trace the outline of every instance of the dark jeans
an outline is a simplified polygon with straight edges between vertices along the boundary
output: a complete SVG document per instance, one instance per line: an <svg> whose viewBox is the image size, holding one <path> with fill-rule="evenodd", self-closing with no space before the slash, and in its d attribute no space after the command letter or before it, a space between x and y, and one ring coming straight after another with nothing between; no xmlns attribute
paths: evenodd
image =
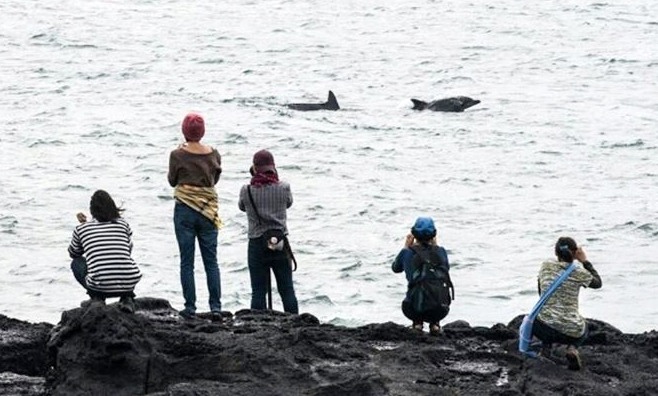
<svg viewBox="0 0 658 396"><path fill-rule="evenodd" d="M134 298L135 296L134 292L111 293L106 293L93 290L89 289L86 282L87 268L87 262L85 258L81 256L73 259L71 263L71 269L75 278L85 289L90 297L103 299L107 298L116 297L130 297Z"/></svg>
<svg viewBox="0 0 658 396"><path fill-rule="evenodd" d="M536 318L533 323L532 330L533 335L542 341L543 345L550 345L554 343L567 345L580 346L586 339L589 333L587 325L583 336L576 338L568 336L554 329Z"/></svg>
<svg viewBox="0 0 658 396"><path fill-rule="evenodd" d="M439 323L439 321L445 318L449 312L449 308L447 309L438 308L434 310L428 312L420 313L413 309L410 302L403 300L402 305L402 312L406 317L414 322L418 322Z"/></svg>
<svg viewBox="0 0 658 396"><path fill-rule="evenodd" d="M290 261L285 251L273 251L267 248L264 237L249 239L248 246L248 264L250 275L252 291L251 309L266 309L266 295L270 287L270 267L274 273L276 280L277 288L281 298L285 312L298 314L298 303L295 294L292 276L292 269L290 265Z"/></svg>
<svg viewBox="0 0 658 396"><path fill-rule="evenodd" d="M211 312L221 312L221 297L220 274L217 259L217 245L218 231L213 222L187 205L177 202L174 211L174 221L175 231L180 253L180 276L185 304L185 310L191 313L196 313L196 298L194 274L195 242L197 238L204 266L209 296L209 304Z"/></svg>

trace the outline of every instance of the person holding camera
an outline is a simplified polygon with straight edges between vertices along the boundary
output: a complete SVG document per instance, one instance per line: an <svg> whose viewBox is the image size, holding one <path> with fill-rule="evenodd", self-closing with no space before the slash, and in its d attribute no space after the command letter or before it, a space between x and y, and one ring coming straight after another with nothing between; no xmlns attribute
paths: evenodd
<svg viewBox="0 0 658 396"><path fill-rule="evenodd" d="M538 276L538 291L540 296L573 262L576 266L566 279L548 300L539 312L532 326L532 334L542 341L544 351L548 351L553 343L567 345L566 357L568 361L568 367L573 370L579 370L583 367L577 348L586 340L588 333L587 322L579 312L579 293L582 287L597 289L602 287L601 277L588 260L585 252L582 247L578 247L574 239L567 237L560 237L555 245L555 254L558 260L548 260L542 263Z"/></svg>
<svg viewBox="0 0 658 396"><path fill-rule="evenodd" d="M180 276L184 300L184 309L178 312L184 319L193 319L196 314L196 298L194 274L195 243L197 239L205 271L212 321L222 321L221 310L221 290L220 275L217 257L217 248L218 230L222 225L218 211L218 197L215 187L219 180L222 171L221 164L221 157L217 150L200 142L205 133L205 122L199 114L189 113L182 122L182 132L186 141L170 153L168 177L169 184L175 188L174 226L180 254Z"/></svg>
<svg viewBox="0 0 658 396"><path fill-rule="evenodd" d="M123 312L134 313L134 288L142 276L139 268L131 256L132 248L132 231L129 225L121 216L122 209L117 207L111 196L105 190L97 190L92 196L90 202L90 212L93 220L89 222L83 212L76 215L80 224L75 227L68 250L69 255L72 259L71 268L76 279L87 291L91 299L84 302L82 307L95 307L104 306L106 298L120 297L119 307Z"/></svg>
<svg viewBox="0 0 658 396"><path fill-rule="evenodd" d="M268 150L260 150L253 155L253 163L250 169L251 177L250 183L243 186L240 191L238 206L241 211L246 212L248 219L248 265L250 276L252 293L250 309L266 309L266 296L270 290L270 267L276 279L277 289L281 298L285 312L298 314L298 304L293 284L290 247L287 241L287 209L291 207L293 200L290 186L287 182L279 180L273 156Z"/></svg>
<svg viewBox="0 0 658 396"><path fill-rule="evenodd" d="M446 250L437 244L436 237L436 230L433 219L429 217L418 217L411 229L411 233L406 236L403 249L399 253L392 265L393 272L399 273L404 271L408 282L406 296L402 303L403 314L413 322L412 329L422 331L424 322L428 322L431 336L441 334L440 320L444 319L449 312L449 306L454 296L454 289L449 274L450 267Z"/></svg>

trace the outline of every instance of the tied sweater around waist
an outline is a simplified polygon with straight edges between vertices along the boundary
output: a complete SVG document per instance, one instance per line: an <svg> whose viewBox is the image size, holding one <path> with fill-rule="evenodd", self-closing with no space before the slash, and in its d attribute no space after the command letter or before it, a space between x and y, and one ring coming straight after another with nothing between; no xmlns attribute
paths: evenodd
<svg viewBox="0 0 658 396"><path fill-rule="evenodd" d="M219 209L217 192L214 187L201 187L189 185L179 185L175 187L174 196L177 201L186 205L198 212L213 222L213 223L217 229L221 228L223 224L219 216Z"/></svg>

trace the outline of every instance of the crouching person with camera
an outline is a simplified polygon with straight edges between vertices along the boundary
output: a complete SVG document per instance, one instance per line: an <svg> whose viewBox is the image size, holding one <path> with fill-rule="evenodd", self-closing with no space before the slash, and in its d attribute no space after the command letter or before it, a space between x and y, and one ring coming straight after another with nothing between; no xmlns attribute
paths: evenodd
<svg viewBox="0 0 658 396"><path fill-rule="evenodd" d="M443 247L437 245L436 238L436 230L433 220L428 217L419 217L411 229L411 234L406 235L405 246L397 256L392 266L393 272L399 273L404 271L408 282L407 292L402 304L402 310L405 316L413 322L412 328L422 332L424 321L430 324L429 330L431 335L437 335L441 333L440 321L447 316L451 302L454 297L454 289L449 274L449 263L446 251Z"/></svg>
<svg viewBox="0 0 658 396"><path fill-rule="evenodd" d="M87 221L87 217L82 213L77 213L77 218L80 224L75 227L68 250L69 255L72 259L71 268L76 279L88 293L90 299L81 304L83 308L88 308L104 306L106 298L120 297L119 307L123 312L134 313L134 288L141 278L141 271L131 256L132 248L132 231L129 225L121 216L123 209L117 207L111 196L105 190L97 190L92 196L90 202L91 221Z"/></svg>
<svg viewBox="0 0 658 396"><path fill-rule="evenodd" d="M287 182L279 180L272 154L266 150L260 150L253 155L253 164L250 170L252 177L249 184L244 185L241 189L238 203L239 209L247 214L248 220L248 265L252 287L251 309L266 309L266 296L270 290L270 267L274 274L277 286L285 312L298 314L298 304L293 285L292 253L287 238L287 210L293 202L290 186Z"/></svg>

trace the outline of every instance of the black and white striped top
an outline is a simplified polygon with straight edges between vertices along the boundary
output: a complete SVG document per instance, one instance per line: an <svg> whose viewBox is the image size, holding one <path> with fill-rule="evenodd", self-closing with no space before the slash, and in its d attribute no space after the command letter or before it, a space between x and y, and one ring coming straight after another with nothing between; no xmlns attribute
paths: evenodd
<svg viewBox="0 0 658 396"><path fill-rule="evenodd" d="M88 271L86 278L87 287L95 291L106 293L116 293L131 292L141 278L141 272L131 256L132 246L132 231L127 222L121 219L109 222L99 222L95 220L80 224L75 228L68 251L71 258L79 257L84 255L87 261Z"/></svg>

